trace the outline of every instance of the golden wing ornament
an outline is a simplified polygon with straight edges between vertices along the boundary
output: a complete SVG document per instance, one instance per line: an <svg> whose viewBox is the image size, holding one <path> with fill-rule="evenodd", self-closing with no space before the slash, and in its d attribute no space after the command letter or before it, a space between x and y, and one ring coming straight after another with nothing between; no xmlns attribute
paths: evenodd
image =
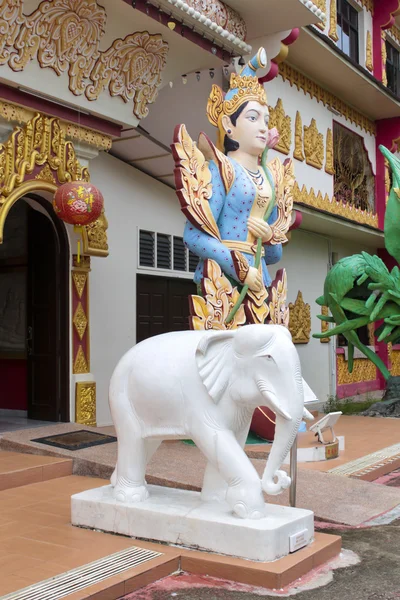
<svg viewBox="0 0 400 600"><path fill-rule="evenodd" d="M182 211L190 222L197 228L202 230L216 239L221 239L218 227L210 207L209 202L212 195L212 179L207 160L187 132L186 128L183 124L176 127L174 134L174 142L171 146L176 166L174 170L177 196L180 202Z"/></svg>
<svg viewBox="0 0 400 600"><path fill-rule="evenodd" d="M293 161L288 158L283 164L278 158L274 158L267 166L272 174L275 183L276 203L278 210L278 216L275 222L270 226L273 232L273 236L269 243L272 245L287 243L288 239L286 235L290 227L292 221L293 201L293 188L295 180Z"/></svg>

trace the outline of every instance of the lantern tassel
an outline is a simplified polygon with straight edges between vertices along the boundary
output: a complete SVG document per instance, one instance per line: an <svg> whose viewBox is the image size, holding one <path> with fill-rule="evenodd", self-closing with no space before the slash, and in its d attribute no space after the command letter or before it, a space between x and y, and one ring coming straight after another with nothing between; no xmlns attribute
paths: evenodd
<svg viewBox="0 0 400 600"><path fill-rule="evenodd" d="M78 239L77 242L77 264L80 264L81 252L81 239ZM81 238L82 234L82 226L78 225L74 225L74 230Z"/></svg>

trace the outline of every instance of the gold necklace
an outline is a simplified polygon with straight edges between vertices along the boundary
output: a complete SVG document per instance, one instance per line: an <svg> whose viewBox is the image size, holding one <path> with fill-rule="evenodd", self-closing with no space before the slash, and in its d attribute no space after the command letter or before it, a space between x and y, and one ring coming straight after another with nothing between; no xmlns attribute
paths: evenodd
<svg viewBox="0 0 400 600"><path fill-rule="evenodd" d="M245 168L257 189L257 196L256 201L259 208L265 208L269 201L269 196L265 194L264 187L264 178L260 170L254 172L245 167Z"/></svg>

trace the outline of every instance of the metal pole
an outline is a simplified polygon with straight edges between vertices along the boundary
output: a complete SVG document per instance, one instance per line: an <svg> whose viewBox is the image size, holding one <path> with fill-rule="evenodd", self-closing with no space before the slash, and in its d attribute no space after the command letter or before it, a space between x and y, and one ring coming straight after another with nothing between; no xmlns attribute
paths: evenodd
<svg viewBox="0 0 400 600"><path fill-rule="evenodd" d="M290 494L289 498L291 507L296 507L296 499L297 477L297 445L298 447L297 435L296 437L290 451L290 469L291 485L289 490Z"/></svg>

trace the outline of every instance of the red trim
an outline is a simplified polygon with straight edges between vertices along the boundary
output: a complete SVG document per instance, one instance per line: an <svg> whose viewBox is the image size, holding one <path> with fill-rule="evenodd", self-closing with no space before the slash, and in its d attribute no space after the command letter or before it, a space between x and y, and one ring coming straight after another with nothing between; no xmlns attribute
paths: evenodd
<svg viewBox="0 0 400 600"><path fill-rule="evenodd" d="M376 169L375 188L376 208L378 215L378 226L382 231L384 227L384 219L386 207L385 170L385 164L384 157L379 149L379 145L383 145L391 151L396 151L397 149L393 142L396 139L400 137L400 117L380 120L376 122L377 133L376 134Z"/></svg>
<svg viewBox="0 0 400 600"><path fill-rule="evenodd" d="M200 47L216 56L225 62L229 62L232 56L231 53L223 49L193 30L187 25L177 22L177 19L172 18L164 12L160 11L154 6L146 2L146 0L136 0L135 10L139 11L146 14L151 18L167 27L169 21L173 21L178 24L173 31L177 34L182 36L186 39ZM132 6L132 0L125 0L123 1ZM234 54L240 56L241 53L239 48Z"/></svg>
<svg viewBox="0 0 400 600"><path fill-rule="evenodd" d="M373 58L374 68L373 75L380 81L382 81L383 71L381 46L382 44L381 31L390 28L394 23L394 19L395 15L400 14L400 0L374 0L373 23Z"/></svg>
<svg viewBox="0 0 400 600"><path fill-rule="evenodd" d="M379 390L384 389L379 380L378 379L373 381L361 382L352 384L338 385L337 386L336 396L340 399L353 396L359 394Z"/></svg>
<svg viewBox="0 0 400 600"><path fill-rule="evenodd" d="M0 98L4 99L39 112L44 112L50 115L100 132L115 137L121 137L122 126L116 124L106 120L90 115L79 113L79 109L72 109L53 103L52 101L39 98L13 87L0 83Z"/></svg>
<svg viewBox="0 0 400 600"><path fill-rule="evenodd" d="M270 69L267 74L259 79L260 84L266 83L274 79L279 73L279 63L276 62L276 58L278 57L280 53L271 60ZM298 39L300 32L300 28L294 28L290 33L285 39L281 41L281 44L288 46L294 43Z"/></svg>
<svg viewBox="0 0 400 600"><path fill-rule="evenodd" d="M298 229L301 225L303 219L303 215L299 210L295 210L294 208L295 218L295 219L293 223L289 228L289 231L292 231Z"/></svg>

